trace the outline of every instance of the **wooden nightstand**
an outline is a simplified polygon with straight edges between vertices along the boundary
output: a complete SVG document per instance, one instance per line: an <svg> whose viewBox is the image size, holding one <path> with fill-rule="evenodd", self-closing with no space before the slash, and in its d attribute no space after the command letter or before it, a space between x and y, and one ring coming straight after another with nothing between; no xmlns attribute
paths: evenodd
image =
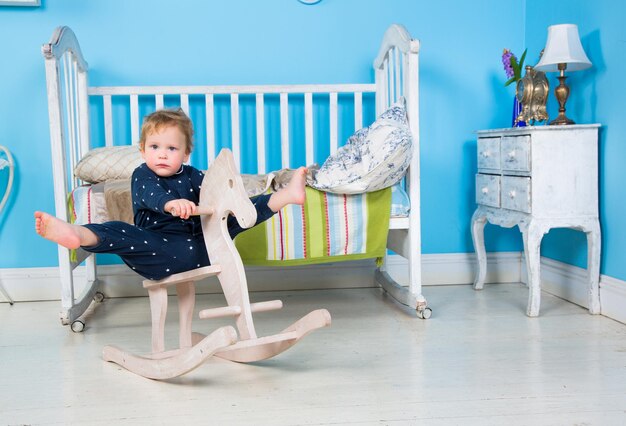
<svg viewBox="0 0 626 426"><path fill-rule="evenodd" d="M527 315L532 317L539 315L540 303L540 246L543 235L553 228L572 228L586 232L588 248L589 312L597 315L600 311L599 288L600 245L601 235L598 214L598 124L586 125L526 127L478 131L477 151L478 157L478 172L476 176L476 200L478 207L472 217L472 237L478 261L478 273L473 287L478 290L483 288L486 272L486 254L484 242L484 228L486 221L504 227L518 226L522 233L529 281L529 295Z"/></svg>

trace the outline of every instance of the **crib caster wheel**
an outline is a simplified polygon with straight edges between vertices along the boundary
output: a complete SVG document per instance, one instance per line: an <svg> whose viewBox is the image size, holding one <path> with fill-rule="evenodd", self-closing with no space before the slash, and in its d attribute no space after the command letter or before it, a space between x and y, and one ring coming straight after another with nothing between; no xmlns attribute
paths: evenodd
<svg viewBox="0 0 626 426"><path fill-rule="evenodd" d="M85 326L85 323L79 320L76 320L71 323L71 330L76 333L79 333L83 331Z"/></svg>
<svg viewBox="0 0 626 426"><path fill-rule="evenodd" d="M432 309L428 307L425 308L421 310L417 310L417 314L419 318L424 319L428 319L431 317L432 313Z"/></svg>
<svg viewBox="0 0 626 426"><path fill-rule="evenodd" d="M94 302L99 303L103 302L105 299L105 295L101 292L96 292L93 297Z"/></svg>

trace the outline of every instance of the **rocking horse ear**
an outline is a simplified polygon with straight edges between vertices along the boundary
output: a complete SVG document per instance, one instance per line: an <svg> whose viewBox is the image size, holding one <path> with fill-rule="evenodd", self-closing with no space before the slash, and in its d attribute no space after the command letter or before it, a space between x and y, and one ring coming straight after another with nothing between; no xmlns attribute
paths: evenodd
<svg viewBox="0 0 626 426"><path fill-rule="evenodd" d="M238 174L237 169L238 171L232 152L227 148L222 148L216 159L216 161L223 161L227 164L232 173Z"/></svg>

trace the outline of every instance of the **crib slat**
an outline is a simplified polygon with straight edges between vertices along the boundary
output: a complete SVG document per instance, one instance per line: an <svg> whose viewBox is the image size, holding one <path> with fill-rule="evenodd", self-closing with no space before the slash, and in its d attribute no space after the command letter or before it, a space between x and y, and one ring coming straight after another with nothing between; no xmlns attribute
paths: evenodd
<svg viewBox="0 0 626 426"><path fill-rule="evenodd" d="M73 117L72 121L73 141L74 158L72 161L72 169L82 157L82 151L80 141L80 132L79 134L80 119L78 105L78 65L74 54L69 55L71 65L70 86L71 112ZM78 178L73 177L73 181L74 185L78 185Z"/></svg>
<svg viewBox="0 0 626 426"><path fill-rule="evenodd" d="M397 102L402 95L402 82L401 78L402 66L402 55L398 48L394 48L395 68L395 84L396 90L395 95L394 102Z"/></svg>
<svg viewBox="0 0 626 426"><path fill-rule="evenodd" d="M383 69L384 73L385 96L383 108L383 110L387 108L390 104L390 98L391 100L390 93L391 89L389 79L389 57L387 57L384 61Z"/></svg>
<svg viewBox="0 0 626 426"><path fill-rule="evenodd" d="M182 111L183 110L187 116L190 116L189 101L189 95L187 94L181 94L180 97Z"/></svg>
<svg viewBox="0 0 626 426"><path fill-rule="evenodd" d="M138 100L138 95L134 94L130 94L130 103L131 125L131 143L133 144L138 143L139 139L139 123Z"/></svg>
<svg viewBox="0 0 626 426"><path fill-rule="evenodd" d="M406 99L410 93L409 93L407 89L411 84L411 82L408 82L407 79L410 78L410 64L409 66L410 56L407 54L403 54L402 57L402 94Z"/></svg>
<svg viewBox="0 0 626 426"><path fill-rule="evenodd" d="M215 130L214 107L214 99L213 94L208 94L208 92L205 96L206 124L207 153L208 165L212 162L215 157Z"/></svg>
<svg viewBox="0 0 626 426"><path fill-rule="evenodd" d="M354 115L355 113L354 122L355 132L363 127L362 121L363 123L362 100L362 92L354 92Z"/></svg>
<svg viewBox="0 0 626 426"><path fill-rule="evenodd" d="M338 118L338 95L335 91L330 94L329 116L330 120L329 126L330 128L330 154L334 154L337 150L338 146L338 124L337 126Z"/></svg>
<svg viewBox="0 0 626 426"><path fill-rule="evenodd" d="M240 119L239 98L238 94L231 94L231 123L232 145L232 150L235 163L241 172L240 140Z"/></svg>
<svg viewBox="0 0 626 426"><path fill-rule="evenodd" d="M396 70L395 49L392 48L389 52L389 74L390 96L389 103L391 106L395 101L397 89L396 91L396 79L395 81Z"/></svg>
<svg viewBox="0 0 626 426"><path fill-rule="evenodd" d="M103 95L103 104L105 136L105 146L109 147L113 145L113 133L112 110L112 100L111 95Z"/></svg>
<svg viewBox="0 0 626 426"><path fill-rule="evenodd" d="M86 72L78 70L77 78L78 98L79 124L80 158L89 151L90 147L89 145L90 141L89 115L87 89L88 84Z"/></svg>
<svg viewBox="0 0 626 426"><path fill-rule="evenodd" d="M74 112L74 124L76 157L77 161L81 159L83 154L81 134L81 118L83 115L79 107L79 101L80 103L79 94L80 94L78 84L79 84L78 77L79 77L78 64L74 55L71 55L72 75L71 79L72 85L72 108ZM78 179L74 177L73 181L74 185L78 185Z"/></svg>
<svg viewBox="0 0 626 426"><path fill-rule="evenodd" d="M288 105L288 97L287 93L280 93L280 113L281 135L281 151L282 167L287 169L290 165L289 135Z"/></svg>
<svg viewBox="0 0 626 426"><path fill-rule="evenodd" d="M305 93L305 136L306 158L306 165L311 165L314 161L314 152L313 129L313 98L312 93L308 92L309 93Z"/></svg>
<svg viewBox="0 0 626 426"><path fill-rule="evenodd" d="M265 140L265 127L264 104L264 93L256 93L256 118L257 140L257 173L262 174L266 173L266 163Z"/></svg>
<svg viewBox="0 0 626 426"><path fill-rule="evenodd" d="M395 100L396 94L396 84L394 76L395 76L395 60L394 52L393 48L390 52L389 61L388 59L389 65L389 86L390 88L389 93L389 97L388 106L392 104Z"/></svg>
<svg viewBox="0 0 626 426"><path fill-rule="evenodd" d="M75 129L75 117L74 88L73 90L74 82L74 72L73 61L69 52L63 56L65 71L64 75L65 81L65 85L64 90L68 122L67 124L68 136L70 147L70 173L72 172L74 167L77 163L77 153L76 151L77 147ZM76 184L75 179L72 178L72 182Z"/></svg>
<svg viewBox="0 0 626 426"><path fill-rule="evenodd" d="M155 96L155 110L159 110L164 108L164 97L162 94L158 94L156 95Z"/></svg>

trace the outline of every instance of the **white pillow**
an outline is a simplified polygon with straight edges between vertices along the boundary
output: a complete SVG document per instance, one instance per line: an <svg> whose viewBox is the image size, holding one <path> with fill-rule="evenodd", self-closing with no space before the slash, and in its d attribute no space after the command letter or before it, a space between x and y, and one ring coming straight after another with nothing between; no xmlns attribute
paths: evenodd
<svg viewBox="0 0 626 426"><path fill-rule="evenodd" d="M129 146L120 146L96 148L88 152L80 161L75 168L74 173L76 177L86 182L93 183L105 182L110 180L129 179L134 171L143 161L138 146L133 145Z"/></svg>
<svg viewBox="0 0 626 426"><path fill-rule="evenodd" d="M393 105L376 119L373 124L357 131L349 138L348 142L327 159L313 178L308 184L317 189L328 192L350 194L376 191L393 185L402 179L409 165L412 152L412 137L408 123L404 102L400 102Z"/></svg>

